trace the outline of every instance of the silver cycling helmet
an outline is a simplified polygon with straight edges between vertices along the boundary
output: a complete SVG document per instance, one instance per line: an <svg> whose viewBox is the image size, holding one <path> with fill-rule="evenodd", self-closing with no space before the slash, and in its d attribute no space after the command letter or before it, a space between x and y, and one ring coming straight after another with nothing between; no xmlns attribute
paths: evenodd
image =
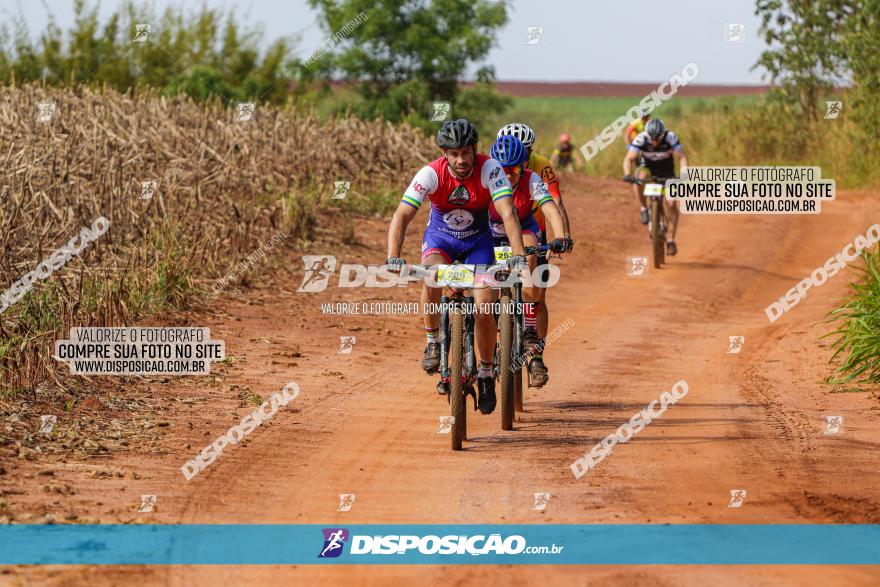
<svg viewBox="0 0 880 587"><path fill-rule="evenodd" d="M645 131L651 139L656 139L662 136L666 129L661 119L655 119L650 120L645 127Z"/></svg>
<svg viewBox="0 0 880 587"><path fill-rule="evenodd" d="M513 136L519 139L526 149L531 149L536 141L536 136L534 131L527 125L520 123L512 123L506 125L499 130L497 134L497 138L501 138L503 136Z"/></svg>

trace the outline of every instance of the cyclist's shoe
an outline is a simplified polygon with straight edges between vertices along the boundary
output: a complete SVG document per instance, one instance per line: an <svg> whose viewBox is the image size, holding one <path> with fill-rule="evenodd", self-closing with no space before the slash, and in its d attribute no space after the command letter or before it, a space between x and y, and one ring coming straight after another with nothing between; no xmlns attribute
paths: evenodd
<svg viewBox="0 0 880 587"><path fill-rule="evenodd" d="M528 327L524 329L523 337L524 347L527 352L533 352L539 341L537 330L533 327Z"/></svg>
<svg viewBox="0 0 880 587"><path fill-rule="evenodd" d="M640 220L640 221L643 225L647 225L649 222L649 210L646 208L642 209L641 208L639 214Z"/></svg>
<svg viewBox="0 0 880 587"><path fill-rule="evenodd" d="M483 414L491 414L494 410L496 406L495 381L493 377L477 378L478 390L478 405L479 411Z"/></svg>
<svg viewBox="0 0 880 587"><path fill-rule="evenodd" d="M435 342L427 344L424 353L424 357L422 363L422 368L429 374L435 373L439 370L440 356L440 344Z"/></svg>
<svg viewBox="0 0 880 587"><path fill-rule="evenodd" d="M448 382L441 379L438 383L436 387L438 394L443 395L448 395L450 391L450 386Z"/></svg>
<svg viewBox="0 0 880 587"><path fill-rule="evenodd" d="M529 382L529 387L535 387L539 388L544 386L549 380L548 370L541 358L537 357L531 359L528 366Z"/></svg>
<svg viewBox="0 0 880 587"><path fill-rule="evenodd" d="M674 241L667 241L667 254L670 256L675 256L677 252L677 247Z"/></svg>

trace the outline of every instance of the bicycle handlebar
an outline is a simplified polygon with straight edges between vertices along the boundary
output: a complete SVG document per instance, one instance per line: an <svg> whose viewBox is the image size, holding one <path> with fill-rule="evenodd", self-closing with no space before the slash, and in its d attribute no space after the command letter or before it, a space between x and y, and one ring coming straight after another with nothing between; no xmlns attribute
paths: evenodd
<svg viewBox="0 0 880 587"><path fill-rule="evenodd" d="M436 265L432 266L416 265L405 265L412 275L420 277L436 277L437 270ZM511 259L497 264L488 266L483 269L479 270L479 274L490 275L494 278L497 273L514 269L511 265ZM536 254L542 250L546 250L549 248L545 245L540 245L536 247L529 247L526 249L534 249L526 252L526 256ZM475 267L481 267L479 264Z"/></svg>
<svg viewBox="0 0 880 587"><path fill-rule="evenodd" d="M421 277L436 276L436 265L432 266L427 266L415 264L407 264L405 266L411 274ZM493 274L503 271L512 269L510 259L501 263L486 267L484 270L479 272L483 274ZM525 247L523 256L530 256L551 250L548 245L540 244L535 246Z"/></svg>
<svg viewBox="0 0 880 587"><path fill-rule="evenodd" d="M622 179L624 182L643 186L650 183L664 184L670 179L675 179L673 178L657 178L641 179L633 177L624 176Z"/></svg>
<svg viewBox="0 0 880 587"><path fill-rule="evenodd" d="M525 247L525 256L529 256L543 252L549 251L550 249L549 245L540 244L535 246Z"/></svg>

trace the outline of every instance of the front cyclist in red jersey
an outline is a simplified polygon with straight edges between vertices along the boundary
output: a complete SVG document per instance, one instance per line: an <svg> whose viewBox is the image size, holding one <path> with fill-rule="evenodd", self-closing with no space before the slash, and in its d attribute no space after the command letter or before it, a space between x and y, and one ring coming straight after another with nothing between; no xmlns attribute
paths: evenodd
<svg viewBox="0 0 880 587"><path fill-rule="evenodd" d="M489 221L489 208L493 203L500 217L517 263L524 263L524 248L521 230L513 203L511 186L499 162L476 152L477 130L465 119L445 122L437 136L437 143L444 155L428 164L418 172L405 192L389 226L387 264L392 270L401 268L405 263L400 254L408 226L426 197L431 203L431 213L422 246L422 263L429 266L455 262L489 266L494 263L494 250ZM496 404L493 363L497 330L491 313L477 312L475 328L475 343L479 360L477 404L482 414L493 413ZM425 314L424 322L428 340L421 365L427 373L435 373L439 368L439 314ZM488 288L471 290L478 308L488 308L495 291ZM439 304L442 288L429 286L424 283L421 300L423 304Z"/></svg>

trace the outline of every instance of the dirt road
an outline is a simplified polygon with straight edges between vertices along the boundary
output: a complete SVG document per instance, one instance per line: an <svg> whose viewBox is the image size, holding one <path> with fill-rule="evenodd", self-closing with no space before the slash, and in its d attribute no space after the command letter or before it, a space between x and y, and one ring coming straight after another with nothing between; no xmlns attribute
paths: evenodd
<svg viewBox="0 0 880 587"><path fill-rule="evenodd" d="M139 493L156 493L160 507L144 521L169 523L673 523L880 523L878 398L869 391L845 392L821 382L830 373L827 325L818 324L844 291L850 272L839 272L771 326L763 309L880 218L880 207L869 193L844 192L817 216L687 216L682 220L679 255L644 277L627 277L630 256L649 256L649 246L628 187L616 181L565 177L563 186L574 227L575 253L560 263L562 283L550 292L551 328L570 318L574 326L545 350L551 383L542 390L526 390L526 410L510 433L500 431L500 415L467 415L470 439L462 453L451 453L448 436L437 433L439 417L448 414L447 402L433 392L433 380L418 370L423 341L418 318L410 316L326 316L319 304L332 301L417 301L417 290L329 289L319 294L294 293L303 275L298 257L277 287L222 298L209 316L193 317L193 325L210 327L236 358L223 376L196 389L183 388L178 380L154 387L160 397L200 396L209 401L177 405L161 452L119 457L114 465L141 471L141 480L94 480L71 468L78 507L109 521ZM690 585L792 584L867 585L880 582L880 570L868 567L502 567L195 567L14 570L8 580L46 579L55 584L160 584L175 585L260 584L491 584ZM303 389L297 400L191 481L185 482L178 467L248 411L219 390L235 383L266 396L293 380ZM682 378L688 382L689 394L579 480L568 465ZM386 224L376 219L359 227L360 245L338 247L319 241L309 253L335 253L341 262L382 262ZM825 435L825 415L844 416L843 435ZM551 493L545 512L531 511L535 492ZM337 354L342 335L357 336L352 354ZM339 493L357 496L350 512L337 512ZM728 353L729 336L746 337L740 353ZM420 238L410 235L406 258L415 260ZM746 490L741 507L729 507L732 490ZM42 498L27 494L19 499L35 508ZM104 509L92 505L101 496Z"/></svg>

